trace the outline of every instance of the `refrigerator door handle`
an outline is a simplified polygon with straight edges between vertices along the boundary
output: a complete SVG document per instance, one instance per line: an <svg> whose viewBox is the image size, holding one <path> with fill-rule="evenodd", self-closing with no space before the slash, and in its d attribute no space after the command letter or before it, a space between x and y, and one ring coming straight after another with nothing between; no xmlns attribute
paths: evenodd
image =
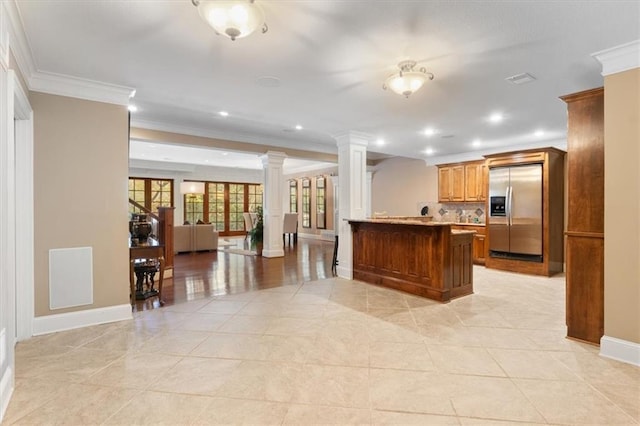
<svg viewBox="0 0 640 426"><path fill-rule="evenodd" d="M511 227L513 223L512 222L512 204L513 188L514 187L510 186L507 188L507 192L508 218L508 226Z"/></svg>

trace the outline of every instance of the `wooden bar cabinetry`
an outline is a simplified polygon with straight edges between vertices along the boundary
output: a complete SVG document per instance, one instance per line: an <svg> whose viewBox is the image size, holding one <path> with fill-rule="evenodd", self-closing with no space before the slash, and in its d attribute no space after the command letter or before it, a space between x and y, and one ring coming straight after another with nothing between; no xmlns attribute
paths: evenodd
<svg viewBox="0 0 640 426"><path fill-rule="evenodd" d="M568 337L592 343L599 344L604 332L604 88L599 88L561 97L567 104L568 112L568 147L567 170L568 194L568 219L566 235L566 315Z"/></svg>
<svg viewBox="0 0 640 426"><path fill-rule="evenodd" d="M430 223L417 221L385 220L350 220L353 238L353 279L403 291L442 302L473 293L473 274L472 251L473 232L453 230L451 225L446 223Z"/></svg>
<svg viewBox="0 0 640 426"><path fill-rule="evenodd" d="M486 250L486 246L485 242L486 238L485 230L485 226L477 225L467 225L465 224L461 225L457 224L452 226L452 230L460 230L475 231L474 235L473 240L472 256L474 264L485 265Z"/></svg>

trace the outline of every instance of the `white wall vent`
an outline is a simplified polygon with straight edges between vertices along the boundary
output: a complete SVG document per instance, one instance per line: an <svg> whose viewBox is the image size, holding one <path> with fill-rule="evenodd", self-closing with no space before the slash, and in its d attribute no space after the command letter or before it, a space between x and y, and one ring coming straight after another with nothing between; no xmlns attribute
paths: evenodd
<svg viewBox="0 0 640 426"><path fill-rule="evenodd" d="M49 285L50 309L52 310L93 304L93 280L92 247L81 247L79 248L51 249L49 252Z"/></svg>

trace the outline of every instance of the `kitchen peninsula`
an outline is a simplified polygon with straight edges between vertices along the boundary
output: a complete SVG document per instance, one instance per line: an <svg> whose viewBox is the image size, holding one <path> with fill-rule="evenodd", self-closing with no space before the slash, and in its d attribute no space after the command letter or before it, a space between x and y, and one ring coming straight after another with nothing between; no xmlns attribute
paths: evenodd
<svg viewBox="0 0 640 426"><path fill-rule="evenodd" d="M442 302L473 293L473 269L472 248L474 231L452 230L452 223L427 222L414 219L392 218L377 218L375 219L349 220L352 229L353 241L353 278L369 283L395 289Z"/></svg>

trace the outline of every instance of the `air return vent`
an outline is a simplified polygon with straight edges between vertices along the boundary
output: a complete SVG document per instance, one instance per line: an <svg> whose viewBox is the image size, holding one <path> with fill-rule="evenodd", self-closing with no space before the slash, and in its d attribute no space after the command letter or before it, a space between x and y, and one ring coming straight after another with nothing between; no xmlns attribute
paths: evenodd
<svg viewBox="0 0 640 426"><path fill-rule="evenodd" d="M529 83L535 81L536 79L535 77L528 73L522 73L506 78L506 80L513 84L519 85Z"/></svg>

